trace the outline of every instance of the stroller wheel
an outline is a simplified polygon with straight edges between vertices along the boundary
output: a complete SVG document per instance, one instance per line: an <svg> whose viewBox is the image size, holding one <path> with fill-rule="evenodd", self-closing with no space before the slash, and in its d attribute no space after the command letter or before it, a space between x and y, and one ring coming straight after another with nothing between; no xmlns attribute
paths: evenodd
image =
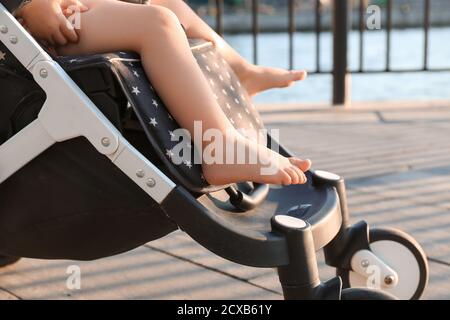
<svg viewBox="0 0 450 320"><path fill-rule="evenodd" d="M394 296L386 292L378 290L374 290L365 288L347 288L342 291L341 296L341 300L396 300L398 299Z"/></svg>
<svg viewBox="0 0 450 320"><path fill-rule="evenodd" d="M346 269L337 269L337 275L342 278L344 288L365 288L369 287L381 290L403 300L414 300L420 298L427 284L428 278L428 265L426 256L422 248L412 237L405 233L396 229L374 228L369 231L370 246L370 250L377 260L386 265L389 269L394 271L394 276L385 276L384 270L377 269L377 265L366 265L368 262L362 258L355 257L359 253L355 253L352 259L352 266L358 266L362 265L365 269L366 275L362 275L361 270L358 272Z"/></svg>
<svg viewBox="0 0 450 320"><path fill-rule="evenodd" d="M15 263L20 260L20 257L14 257L10 256L0 255L0 267L4 267Z"/></svg>

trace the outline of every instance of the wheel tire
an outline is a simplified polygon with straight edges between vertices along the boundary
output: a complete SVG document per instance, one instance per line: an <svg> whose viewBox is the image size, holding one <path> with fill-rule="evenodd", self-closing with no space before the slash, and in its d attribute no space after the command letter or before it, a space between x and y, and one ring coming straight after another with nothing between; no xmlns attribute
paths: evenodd
<svg viewBox="0 0 450 320"><path fill-rule="evenodd" d="M366 288L347 288L342 291L341 296L341 300L396 300L398 299L394 296L384 291L374 290Z"/></svg>
<svg viewBox="0 0 450 320"><path fill-rule="evenodd" d="M16 257L0 255L0 267L4 267L15 263L20 260L20 257Z"/></svg>
<svg viewBox="0 0 450 320"><path fill-rule="evenodd" d="M400 294L393 289L382 288L382 290L403 300L415 300L420 298L424 291L428 281L428 264L426 256L423 250L416 240L407 234L397 229L383 228L374 228L369 231L370 248L378 257L390 264L390 262L394 264L396 254L388 252L382 248L388 245L392 247L396 246L396 250L400 249L399 244L403 247L401 250L406 250L410 252L409 257L409 261L413 263L415 259L417 273L419 275L409 281L415 281L415 289L409 290L407 294ZM336 274L341 277L343 284L343 288L352 288L356 286L351 283L356 274L352 270L338 268ZM402 280L402 274L399 274L399 281L407 282L408 280ZM408 264L408 268L413 268L412 264Z"/></svg>

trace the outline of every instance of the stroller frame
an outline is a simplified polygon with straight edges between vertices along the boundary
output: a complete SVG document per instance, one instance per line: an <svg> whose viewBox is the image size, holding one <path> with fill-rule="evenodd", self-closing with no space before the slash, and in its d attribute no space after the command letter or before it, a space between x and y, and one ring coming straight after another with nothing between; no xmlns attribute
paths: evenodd
<svg viewBox="0 0 450 320"><path fill-rule="evenodd" d="M366 289L352 290L342 290L343 280L338 276L324 283L320 281L316 254L317 250L324 248L326 263L341 270L351 270L353 266L366 260L380 267L383 276L397 277L394 271L370 251L369 227L364 221L350 226L344 180L339 176L322 171L308 172L308 181L323 194L324 204L314 215L304 219L292 215L280 214L271 217L271 232L256 232L235 228L230 221L222 221L215 216L202 195L197 199L182 187L177 185L156 166L131 145L69 76L60 65L51 58L0 3L0 40L26 68L46 94L46 99L36 119L0 146L0 184L10 177L28 163L56 143L79 137L85 137L100 154L105 156L148 195L161 206L166 215L195 240L218 255L241 264L259 267L277 267L285 299L323 299L360 298L391 299L390 294ZM263 201L268 191L267 186L255 187L252 196L240 193L250 207ZM427 268L425 264L419 288L413 298L420 296L427 282ZM269 136L270 144L279 146L281 155L291 156L289 152ZM227 242L240 244L238 249L223 243L225 238ZM425 255L419 249L418 260ZM184 210L179 210L181 203Z"/></svg>

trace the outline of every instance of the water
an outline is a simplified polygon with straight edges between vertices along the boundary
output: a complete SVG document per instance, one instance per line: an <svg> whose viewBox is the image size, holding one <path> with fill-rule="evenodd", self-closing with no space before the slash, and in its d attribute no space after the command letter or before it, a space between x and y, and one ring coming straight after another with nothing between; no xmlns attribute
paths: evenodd
<svg viewBox="0 0 450 320"><path fill-rule="evenodd" d="M443 72L429 73L356 74L352 75L352 101L362 101L411 100L450 99L450 72ZM284 102L296 102L300 103L317 102L330 102L332 93L332 79L330 75L312 75L304 82L287 89L274 89L259 95L255 100L261 103ZM407 29L392 31L391 54L391 69L402 69L421 68L423 61L423 30L419 29ZM284 68L288 68L288 35L283 33L269 33L259 35L259 49L258 58L260 64ZM437 28L430 30L429 47L429 68L437 68L450 67L450 28ZM385 65L386 35L381 31L370 31L365 34L365 52L364 63L365 69L383 69ZM315 70L315 33L297 33L295 37L295 68ZM253 55L251 35L226 35L226 40L246 58L251 61ZM330 70L332 65L332 37L330 33L323 33L321 40L321 66L323 70ZM349 40L349 64L352 69L357 69L359 65L359 36L357 32L351 32Z"/></svg>

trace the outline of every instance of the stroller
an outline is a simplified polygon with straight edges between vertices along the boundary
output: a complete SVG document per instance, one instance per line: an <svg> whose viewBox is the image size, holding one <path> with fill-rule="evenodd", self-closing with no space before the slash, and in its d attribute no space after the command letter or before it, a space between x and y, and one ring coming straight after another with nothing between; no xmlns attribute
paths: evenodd
<svg viewBox="0 0 450 320"><path fill-rule="evenodd" d="M172 161L173 149L179 142L174 137L178 126L147 79L136 54L125 52L72 57L51 57L26 31L0 3L0 266L11 264L21 258L93 260L127 251L180 229L213 253L240 264L264 268L277 268L285 299L418 299L426 287L428 276L427 259L419 244L410 236L398 230L371 228L363 221L350 225L344 178L332 173L318 170L307 172L308 184L278 187L263 184L243 183L224 186L210 186L202 176L201 166L190 161L196 151L187 140L186 159L177 164ZM216 84L212 87L224 112L237 128L256 130L264 128L258 114L233 72L211 43L199 40L191 40L192 52L206 76ZM337 276L325 282L319 279L316 251L323 249L327 264L336 268ZM268 145L287 157L291 153L268 134Z"/></svg>

